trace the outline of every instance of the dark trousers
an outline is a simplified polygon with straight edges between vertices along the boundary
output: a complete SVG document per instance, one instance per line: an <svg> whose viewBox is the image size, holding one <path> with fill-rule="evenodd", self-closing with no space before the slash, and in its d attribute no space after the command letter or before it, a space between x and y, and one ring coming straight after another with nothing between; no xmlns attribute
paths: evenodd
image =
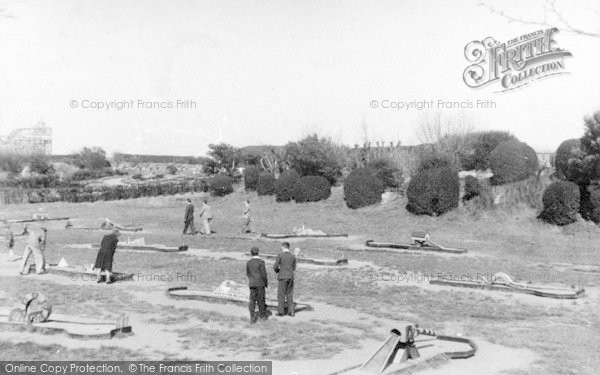
<svg viewBox="0 0 600 375"><path fill-rule="evenodd" d="M191 230L192 234L195 234L196 232L194 224L194 220L189 220L191 221L186 221L184 225L183 234L186 234L189 227Z"/></svg>
<svg viewBox="0 0 600 375"><path fill-rule="evenodd" d="M250 316L251 322L255 322L259 319L266 319L267 317L265 299L265 287L250 287L249 306ZM258 305L258 313L256 313L256 305Z"/></svg>
<svg viewBox="0 0 600 375"><path fill-rule="evenodd" d="M278 314L286 314L286 312L291 315L295 314L294 313L294 307L293 296L294 280L292 279L283 279L278 281Z"/></svg>

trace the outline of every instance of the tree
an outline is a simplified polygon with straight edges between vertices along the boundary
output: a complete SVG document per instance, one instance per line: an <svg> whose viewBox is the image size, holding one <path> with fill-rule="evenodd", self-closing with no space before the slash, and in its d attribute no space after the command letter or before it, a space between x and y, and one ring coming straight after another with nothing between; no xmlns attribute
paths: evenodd
<svg viewBox="0 0 600 375"><path fill-rule="evenodd" d="M323 176L333 185L341 175L341 164L336 156L337 154L337 149L331 140L323 138L319 138L315 133L297 142L290 142L285 147L285 157L291 167L297 171L301 176Z"/></svg>
<svg viewBox="0 0 600 375"><path fill-rule="evenodd" d="M495 7L485 2L481 1L478 5L483 7L489 10L491 14L497 15L503 17L509 22L515 22L537 26L548 27L557 27L564 31L589 37L600 38L600 31L597 27L600 23L600 10L595 9L588 5L588 9L582 11L598 16L599 20L596 21L596 28L589 26L577 25L569 20L560 4L568 6L573 6L573 2L553 0L544 0L540 9L541 17L535 18L525 17L517 13L526 7L519 6L519 10L512 13Z"/></svg>
<svg viewBox="0 0 600 375"><path fill-rule="evenodd" d="M223 167L227 172L231 172L240 162L241 158L241 153L239 149L231 145L224 143L220 143L218 144L209 144L209 150L207 154L212 161L208 163L214 173Z"/></svg>
<svg viewBox="0 0 600 375"><path fill-rule="evenodd" d="M43 175L51 175L55 174L55 170L53 166L50 162L48 156L41 154L32 155L29 164L30 170L31 172Z"/></svg>
<svg viewBox="0 0 600 375"><path fill-rule="evenodd" d="M98 147L84 147L80 152L78 156L78 162L81 168L92 170L96 170L105 168L110 167L110 163L106 160L106 152L102 148Z"/></svg>

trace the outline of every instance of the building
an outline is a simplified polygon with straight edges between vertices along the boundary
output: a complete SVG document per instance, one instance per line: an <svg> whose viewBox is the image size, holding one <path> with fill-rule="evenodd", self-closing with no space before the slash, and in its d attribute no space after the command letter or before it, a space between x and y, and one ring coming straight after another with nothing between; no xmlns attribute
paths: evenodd
<svg viewBox="0 0 600 375"><path fill-rule="evenodd" d="M7 136L0 136L0 153L32 154L39 153L51 155L52 151L52 128L46 126L44 122L40 121L36 126L28 128L22 128L14 130Z"/></svg>

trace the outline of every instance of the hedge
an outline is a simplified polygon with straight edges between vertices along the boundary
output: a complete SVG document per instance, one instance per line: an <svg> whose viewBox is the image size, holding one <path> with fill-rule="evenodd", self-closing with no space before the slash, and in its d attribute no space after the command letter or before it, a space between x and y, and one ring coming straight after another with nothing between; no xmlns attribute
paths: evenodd
<svg viewBox="0 0 600 375"><path fill-rule="evenodd" d="M268 173L261 173L259 177L256 189L259 196L260 195L271 195L275 194L275 178L272 174Z"/></svg>
<svg viewBox="0 0 600 375"><path fill-rule="evenodd" d="M260 174L260 170L258 167L254 166L249 166L244 169L244 182L245 190L249 191L254 190L256 190L257 185Z"/></svg>
<svg viewBox="0 0 600 375"><path fill-rule="evenodd" d="M458 207L460 190L460 184L457 170L451 167L441 167L422 170L414 177L410 181L407 191L408 203L405 209L414 214L439 215L452 209Z"/></svg>
<svg viewBox="0 0 600 375"><path fill-rule="evenodd" d="M313 202L328 199L331 193L331 186L328 180L322 176L304 176L299 179L294 188L294 199L296 203Z"/></svg>
<svg viewBox="0 0 600 375"><path fill-rule="evenodd" d="M344 197L347 207L354 209L364 207L380 202L385 188L383 181L377 176L377 171L369 168L357 168L350 173L346 178L344 182Z"/></svg>
<svg viewBox="0 0 600 375"><path fill-rule="evenodd" d="M577 214L580 208L580 197L579 186L571 182L565 181L558 181L549 185L544 191L542 199L544 207L538 218L549 223L561 226L571 224L577 220Z"/></svg>
<svg viewBox="0 0 600 375"><path fill-rule="evenodd" d="M492 185L498 185L525 180L535 174L538 168L538 160L536 152L529 146L526 143L514 141L508 141L500 144L493 150L490 156L490 167L493 174L491 181Z"/></svg>
<svg viewBox="0 0 600 375"><path fill-rule="evenodd" d="M276 196L276 202L286 202L290 201L294 199L294 189L296 185L300 178L299 174L294 170L288 170L283 172L277 180L274 185Z"/></svg>

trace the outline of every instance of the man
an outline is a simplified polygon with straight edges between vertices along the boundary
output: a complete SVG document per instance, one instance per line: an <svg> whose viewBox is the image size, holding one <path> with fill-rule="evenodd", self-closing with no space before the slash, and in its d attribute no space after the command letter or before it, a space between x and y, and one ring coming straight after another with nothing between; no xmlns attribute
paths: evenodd
<svg viewBox="0 0 600 375"><path fill-rule="evenodd" d="M45 248L46 244L46 236L47 232L46 228L42 227L40 231L31 231L28 237L22 259L21 270L19 273L22 275L29 273L29 269L26 269L27 262L30 255L33 253L36 267L36 273L41 274L45 273L46 267L46 263L44 253Z"/></svg>
<svg viewBox="0 0 600 375"><path fill-rule="evenodd" d="M243 212L244 222L241 232L242 234L245 233L251 233L250 224L251 221L250 216L250 201L246 199Z"/></svg>
<svg viewBox="0 0 600 375"><path fill-rule="evenodd" d="M287 307L287 314L294 316L295 310L293 299L294 273L296 266L296 257L289 251L290 245L288 242L282 242L282 252L277 257L273 267L275 272L277 273L278 285L278 311L277 316L284 316L286 313L286 305Z"/></svg>
<svg viewBox="0 0 600 375"><path fill-rule="evenodd" d="M204 229L204 233L202 234L210 235L211 233L210 222L212 221L213 217L212 209L208 204L208 200L204 198L202 209L200 213L200 217L202 221Z"/></svg>
<svg viewBox="0 0 600 375"><path fill-rule="evenodd" d="M251 247L251 258L247 263L246 271L249 282L250 295L249 299L250 321L253 325L259 318L262 320L266 320L267 316L265 300L265 290L268 286L268 282L265 263L258 255L259 251L258 247ZM255 310L256 305L258 305L258 315Z"/></svg>
<svg viewBox="0 0 600 375"><path fill-rule="evenodd" d="M194 223L194 207L191 201L191 199L187 199L186 201L187 203L184 218L184 224L183 235L187 234L188 227L189 228L190 228L192 236L196 234Z"/></svg>
<svg viewBox="0 0 600 375"><path fill-rule="evenodd" d="M104 271L105 273L106 284L111 284L112 282L111 277L113 261L113 257L117 247L119 234L120 236L119 230L114 229L111 234L105 235L102 239L100 248L94 266L97 270L98 279L97 282L101 284L101 272Z"/></svg>

